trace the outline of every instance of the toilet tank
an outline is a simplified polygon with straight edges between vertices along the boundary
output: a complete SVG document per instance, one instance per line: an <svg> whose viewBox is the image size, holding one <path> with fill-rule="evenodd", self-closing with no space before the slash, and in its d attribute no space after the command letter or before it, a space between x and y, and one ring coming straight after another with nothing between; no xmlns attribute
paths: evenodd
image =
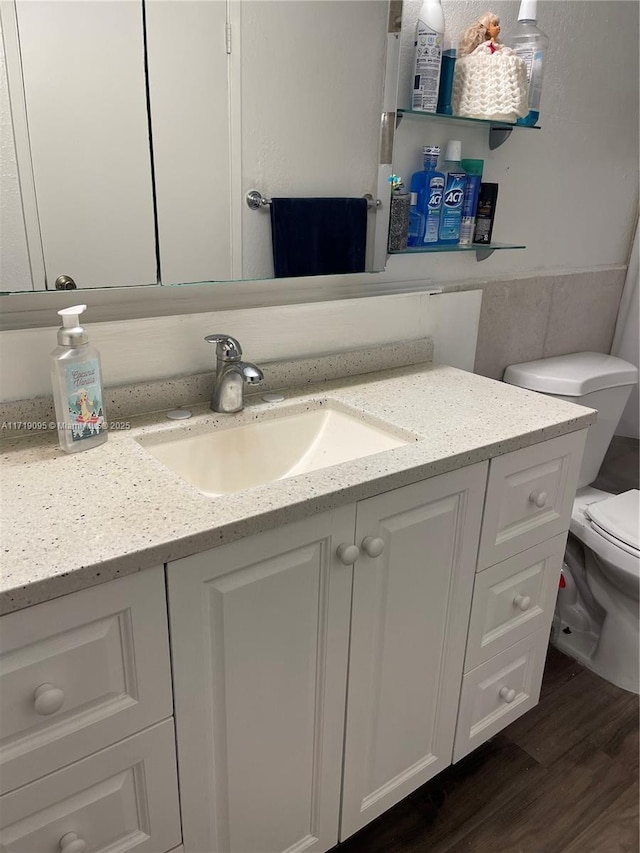
<svg viewBox="0 0 640 853"><path fill-rule="evenodd" d="M609 445L632 389L638 380L638 369L633 365L616 357L599 353L584 352L554 357L508 366L504 375L504 382L546 394L571 402L599 410L596 422L589 428L578 485L579 489L595 481Z"/></svg>

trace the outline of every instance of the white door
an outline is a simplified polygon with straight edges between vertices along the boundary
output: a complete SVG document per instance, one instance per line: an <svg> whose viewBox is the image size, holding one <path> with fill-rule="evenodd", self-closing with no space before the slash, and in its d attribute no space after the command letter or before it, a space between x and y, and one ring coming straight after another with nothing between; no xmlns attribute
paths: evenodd
<svg viewBox="0 0 640 853"><path fill-rule="evenodd" d="M154 170L157 207L160 273L163 284L233 279L231 252L231 173L229 133L230 59L226 46L227 4L216 0L150 0L146 4L146 26L149 78L149 90L154 152Z"/></svg>
<svg viewBox="0 0 640 853"><path fill-rule="evenodd" d="M234 26L234 56L241 57L234 68L235 87L240 96L233 99L234 131L241 127L241 139L235 142L235 152L241 150L241 195L254 188L266 196L336 196L359 197L377 194L381 103L384 77L388 4L377 0L338 3L313 0L303 2L243 0L239 26ZM242 201L242 279L272 277L273 266L269 215L263 210L253 211ZM375 212L369 213L370 239L375 225Z"/></svg>
<svg viewBox="0 0 640 853"><path fill-rule="evenodd" d="M47 0L17 0L17 16L30 147L48 290L62 273L71 276L80 288L151 284L157 281L155 234L145 70L142 0L93 2L51 2Z"/></svg>
<svg viewBox="0 0 640 853"><path fill-rule="evenodd" d="M356 541L363 553L355 565L348 695L341 840L349 836L451 763L487 468L483 463L384 494L358 504Z"/></svg>
<svg viewBox="0 0 640 853"><path fill-rule="evenodd" d="M352 569L338 560L336 549L341 544L353 544L355 507L346 507L174 562L168 566L168 579L177 735L185 853L280 853L284 851L325 851L337 843Z"/></svg>

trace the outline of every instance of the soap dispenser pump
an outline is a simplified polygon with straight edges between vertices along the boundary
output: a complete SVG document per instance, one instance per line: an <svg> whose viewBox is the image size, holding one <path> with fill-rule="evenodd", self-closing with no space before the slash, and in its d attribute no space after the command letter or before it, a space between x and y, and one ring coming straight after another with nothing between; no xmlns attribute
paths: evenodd
<svg viewBox="0 0 640 853"><path fill-rule="evenodd" d="M108 435L102 388L100 359L98 351L89 345L88 335L80 323L80 316L86 309L87 305L77 305L58 311L63 323L57 333L58 345L51 355L51 372L59 445L64 452L72 453L91 448L106 442Z"/></svg>

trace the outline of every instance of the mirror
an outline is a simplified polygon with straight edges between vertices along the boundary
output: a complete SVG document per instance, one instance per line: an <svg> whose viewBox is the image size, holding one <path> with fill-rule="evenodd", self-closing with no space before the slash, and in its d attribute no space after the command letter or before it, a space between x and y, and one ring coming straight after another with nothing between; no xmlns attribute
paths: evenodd
<svg viewBox="0 0 640 853"><path fill-rule="evenodd" d="M382 269L386 258L386 227L389 165L379 165L389 4L380 0L142 0L93 2L89 0L2 0L0 7L3 42L2 105L12 117L1 125L3 152L8 151L2 177L5 204L0 247L3 253L0 291L53 290L60 276L69 276L79 289L272 278L273 272L269 206L253 210L246 203L247 191L257 190L266 198L291 196L385 197L384 207L367 213L366 271Z"/></svg>

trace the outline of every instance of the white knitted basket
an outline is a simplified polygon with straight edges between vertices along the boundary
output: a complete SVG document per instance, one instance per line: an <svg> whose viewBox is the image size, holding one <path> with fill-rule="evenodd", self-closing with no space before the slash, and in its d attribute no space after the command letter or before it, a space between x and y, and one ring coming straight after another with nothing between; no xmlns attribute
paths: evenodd
<svg viewBox="0 0 640 853"><path fill-rule="evenodd" d="M526 116L528 112L528 85L525 61L506 48L493 52L481 45L475 52L456 60L453 89L453 109L455 115L476 118L515 122L517 118Z"/></svg>

